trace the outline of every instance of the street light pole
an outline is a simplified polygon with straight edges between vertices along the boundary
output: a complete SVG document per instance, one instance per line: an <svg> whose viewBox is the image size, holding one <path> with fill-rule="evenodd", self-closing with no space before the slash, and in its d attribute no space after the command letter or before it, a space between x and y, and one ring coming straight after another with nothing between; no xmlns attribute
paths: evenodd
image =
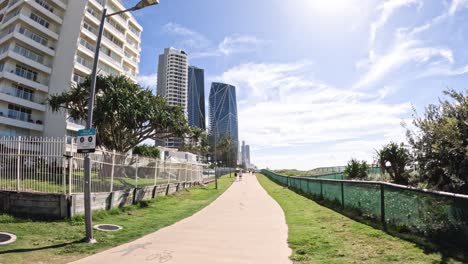
<svg viewBox="0 0 468 264"><path fill-rule="evenodd" d="M111 16L127 12L141 9L145 7L158 4L160 0L142 0L133 7L129 9L116 12L111 14L107 14L106 4L107 0L104 0L102 4L104 8L101 18L99 30L97 38L96 48L91 77L90 96L88 100L88 116L86 124L86 129L92 128L95 92L97 77L97 70L98 66L100 49L105 22L105 19ZM97 243L93 236L91 201L91 165L90 154L86 152L84 160L84 174L85 178L84 195L85 222L86 238L86 243Z"/></svg>

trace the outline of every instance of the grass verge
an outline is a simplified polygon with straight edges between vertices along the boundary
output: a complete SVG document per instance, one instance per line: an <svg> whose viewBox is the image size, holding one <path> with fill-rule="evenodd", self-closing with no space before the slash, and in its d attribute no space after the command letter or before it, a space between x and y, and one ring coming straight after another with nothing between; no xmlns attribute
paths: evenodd
<svg viewBox="0 0 468 264"><path fill-rule="evenodd" d="M123 230L115 233L94 231L95 237L99 243L93 245L81 242L84 236L84 216L78 216L68 220L49 222L24 220L4 215L0 217L0 231L12 233L17 236L17 241L8 245L0 245L0 264L29 263L66 263L83 257L133 240L167 226L192 215L212 202L224 192L232 183L234 178L223 177L218 180L218 190L214 189L213 183L205 187L197 187L179 192L166 197L159 197L153 200L144 202L128 207L106 211L98 211L93 214L93 224L111 223L123 226Z"/></svg>
<svg viewBox="0 0 468 264"><path fill-rule="evenodd" d="M284 211L289 230L288 235L288 242L293 251L291 258L295 263L462 263L439 252L429 252L419 245L391 236L383 231L355 221L332 210L322 206L311 200L281 186L273 182L263 175L258 173L257 177L260 183L273 199L277 201Z"/></svg>

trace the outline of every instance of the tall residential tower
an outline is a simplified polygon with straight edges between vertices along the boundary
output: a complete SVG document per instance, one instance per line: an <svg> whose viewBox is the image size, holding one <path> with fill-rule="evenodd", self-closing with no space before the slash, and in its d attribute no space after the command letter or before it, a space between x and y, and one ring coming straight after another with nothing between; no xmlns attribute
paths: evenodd
<svg viewBox="0 0 468 264"><path fill-rule="evenodd" d="M164 53L159 56L157 90L158 95L165 97L167 100L169 105L174 106L181 106L184 110L186 116L187 116L188 92L188 60L186 52L172 48L165 48ZM169 138L164 141L163 146L170 148L179 148L184 140L177 138Z"/></svg>
<svg viewBox="0 0 468 264"><path fill-rule="evenodd" d="M56 136L75 135L77 130L83 128L81 124L67 118L66 113L51 113L45 105L45 100L49 95L61 93L80 82L91 72L100 20L103 9L103 0L2 0L0 4L0 136ZM124 74L135 82L137 77L140 49L140 35L142 28L130 13L125 13L108 18L105 25L98 70L103 74ZM126 9L120 0L107 0L108 13Z"/></svg>
<svg viewBox="0 0 468 264"><path fill-rule="evenodd" d="M204 74L204 70L193 66L189 66L188 71L188 122L191 127L197 127L206 130L205 119L205 107Z"/></svg>
<svg viewBox="0 0 468 264"><path fill-rule="evenodd" d="M209 98L209 106L210 134L213 135L215 144L223 137L230 137L234 143L235 151L235 156L233 160L237 160L239 146L238 135L238 121L237 106L235 86L223 83L212 82Z"/></svg>

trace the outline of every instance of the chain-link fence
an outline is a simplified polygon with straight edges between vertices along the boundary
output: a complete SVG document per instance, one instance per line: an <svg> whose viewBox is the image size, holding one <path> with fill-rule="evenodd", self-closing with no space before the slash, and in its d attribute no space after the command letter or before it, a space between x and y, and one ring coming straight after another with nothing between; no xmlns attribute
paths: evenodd
<svg viewBox="0 0 468 264"><path fill-rule="evenodd" d="M466 249L468 242L468 196L458 194L418 189L383 182L367 181L356 181L301 177L290 177L277 174L263 169L262 173L275 182L315 199L328 201L344 210L381 222L384 228L390 226L401 232L407 232L424 236L428 238L460 245Z"/></svg>

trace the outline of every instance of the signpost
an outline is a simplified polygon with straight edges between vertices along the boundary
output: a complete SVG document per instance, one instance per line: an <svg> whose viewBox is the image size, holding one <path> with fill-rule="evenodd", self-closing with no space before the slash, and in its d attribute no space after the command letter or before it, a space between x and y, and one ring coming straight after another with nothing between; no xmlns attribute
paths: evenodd
<svg viewBox="0 0 468 264"><path fill-rule="evenodd" d="M77 152L80 153L93 153L95 152L96 144L96 130L95 128L91 128L89 129L83 129L78 131L77 136Z"/></svg>

